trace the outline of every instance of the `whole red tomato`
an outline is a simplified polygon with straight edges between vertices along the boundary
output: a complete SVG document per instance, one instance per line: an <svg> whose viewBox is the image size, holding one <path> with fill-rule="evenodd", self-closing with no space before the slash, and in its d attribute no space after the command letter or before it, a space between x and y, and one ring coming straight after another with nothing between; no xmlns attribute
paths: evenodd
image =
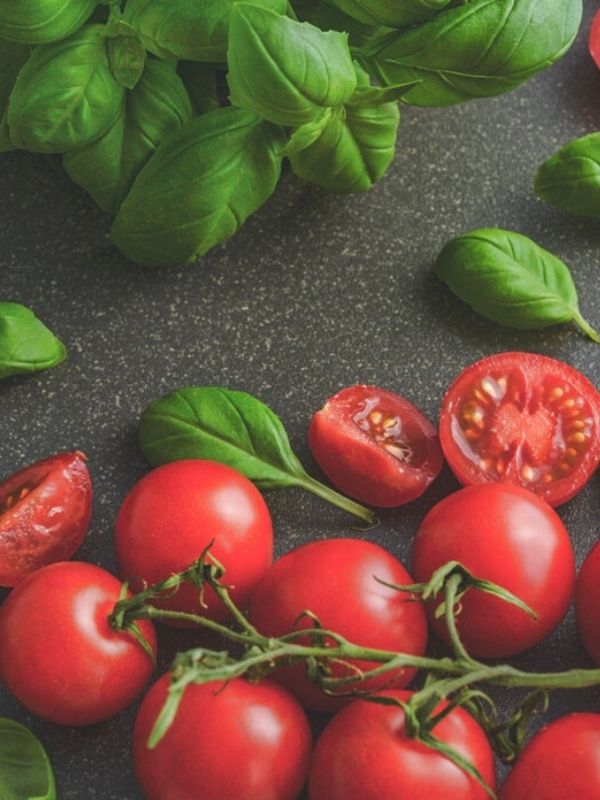
<svg viewBox="0 0 600 800"><path fill-rule="evenodd" d="M310 770L309 785L310 800L438 800L489 800L489 795L477 781L439 752L407 736L405 729L405 714L401 707L383 705L367 700L355 700L331 720L317 741ZM482 729L466 711L457 706L433 728L432 734L455 750L476 768L490 788L495 788L494 760L491 748ZM382 695L407 702L410 692L386 690ZM541 800L531 794L529 800Z"/></svg>
<svg viewBox="0 0 600 800"><path fill-rule="evenodd" d="M130 634L113 631L107 619L120 595L122 585L117 578L99 567L81 562L59 562L36 571L17 586L0 607L0 678L6 687L28 710L49 721L65 725L84 725L96 723L112 717L130 704L141 691L151 676L154 667L150 657ZM155 652L156 642L153 626L149 621L138 621L139 630Z"/></svg>
<svg viewBox="0 0 600 800"><path fill-rule="evenodd" d="M500 800L597 800L600 796L600 714L590 713L575 713L558 719L542 729L528 744L502 787Z"/></svg>
<svg viewBox="0 0 600 800"><path fill-rule="evenodd" d="M584 562L577 578L575 594L575 605L578 631L587 651L596 664L600 665L600 541L591 550Z"/></svg>
<svg viewBox="0 0 600 800"><path fill-rule="evenodd" d="M588 44L590 53L596 65L600 68L600 11L598 11L594 17L590 30Z"/></svg>
<svg viewBox="0 0 600 800"><path fill-rule="evenodd" d="M398 585L412 584L413 580L399 561L378 545L357 539L329 539L306 544L290 552L275 562L265 574L252 593L248 617L261 633L270 636L280 636L298 628L312 627L310 619L297 620L306 609L315 614L324 628L337 632L358 645L418 655L424 654L427 639L426 620L422 605L411 595L383 585L380 581ZM348 702L348 698L331 698L305 678L305 667L299 664L278 670L273 678L292 691L305 707L319 711L333 711ZM374 689L386 686L405 687L414 675L414 670L402 669L377 681L371 680L361 684L361 689ZM338 677L350 673L340 665L332 669ZM353 662L365 670L376 666L373 662Z"/></svg>
<svg viewBox="0 0 600 800"><path fill-rule="evenodd" d="M566 612L573 596L575 577L574 554L569 536L557 513L542 499L520 487L507 484L480 484L466 488L447 497L432 508L420 525L413 547L413 572L418 581L427 582L435 570L449 561L458 561L475 576L502 586L524 601L539 616L535 620L523 610L501 599L471 588L461 600L457 624L462 641L473 655L488 658L508 657L529 648L546 637L558 624ZM431 612L431 621L437 633L447 641L446 625L443 619L435 619Z"/></svg>
<svg viewBox="0 0 600 800"><path fill-rule="evenodd" d="M242 679L217 684L191 685L186 689L173 723L154 749L150 750L147 744L152 729L167 696L169 676L165 674L150 690L144 699L135 724L133 750L136 773L147 800L290 800L296 800L306 779L311 751L311 734L307 719L295 699L271 681L251 684Z"/></svg>
<svg viewBox="0 0 600 800"><path fill-rule="evenodd" d="M397 394L375 386L357 385L342 390L327 401L324 407L313 416L308 433L309 444L314 457L333 484L346 494L368 504L381 507L394 507L409 502L422 494L440 472L443 461L436 429L409 401Z"/></svg>
<svg viewBox="0 0 600 800"><path fill-rule="evenodd" d="M268 508L261 494L247 478L229 467L216 462L200 460L183 460L166 464L151 471L134 486L125 499L119 512L115 528L117 558L121 574L126 578L139 577L152 584L186 568L197 559L214 539L211 552L225 567L224 583L231 587L231 596L240 607L246 605L250 591L271 563L273 547L272 523ZM196 612L220 621L227 619L227 612L212 590L207 589L203 597L206 607L200 607L197 588L184 584L173 597L155 604L161 607L181 611Z"/></svg>
<svg viewBox="0 0 600 800"><path fill-rule="evenodd" d="M69 559L81 544L90 523L92 499L92 486L84 454L78 451L62 453L35 463L14 474L0 483L0 586L12 587L32 572L50 563Z"/></svg>
<svg viewBox="0 0 600 800"><path fill-rule="evenodd" d="M532 353L510 352L492 355L471 365L461 372L445 395L440 417L440 440L445 457L458 480L465 485L486 482L503 482L520 485L541 496L553 506L558 506L577 494L593 474L600 460L600 396L596 388L578 371L564 362Z"/></svg>

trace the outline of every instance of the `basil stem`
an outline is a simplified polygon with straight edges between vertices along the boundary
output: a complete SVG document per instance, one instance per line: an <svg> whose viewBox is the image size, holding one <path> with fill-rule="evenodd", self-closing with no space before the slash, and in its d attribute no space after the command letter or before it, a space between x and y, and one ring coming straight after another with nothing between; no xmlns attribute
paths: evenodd
<svg viewBox="0 0 600 800"><path fill-rule="evenodd" d="M40 741L24 726L7 718L0 718L0 797L10 800L56 800L55 782L52 768L47 755Z"/></svg>

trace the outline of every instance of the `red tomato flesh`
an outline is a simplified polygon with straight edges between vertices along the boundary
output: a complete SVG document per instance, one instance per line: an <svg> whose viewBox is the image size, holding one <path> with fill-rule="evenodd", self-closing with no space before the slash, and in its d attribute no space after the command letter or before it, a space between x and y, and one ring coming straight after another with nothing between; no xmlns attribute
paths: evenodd
<svg viewBox="0 0 600 800"><path fill-rule="evenodd" d="M436 429L409 401L397 394L374 386L358 385L344 389L328 400L323 408L313 416L308 434L309 446L320 467L335 486L348 495L362 502L379 507L392 507L404 504L420 496L437 476L443 462Z"/></svg>
<svg viewBox="0 0 600 800"><path fill-rule="evenodd" d="M440 440L445 457L458 480L465 485L496 481L516 484L535 492L555 507L565 502L579 492L594 472L600 459L600 395L594 386L579 372L565 363L537 354L512 352L493 355L468 366L449 388L443 402L440 421Z"/></svg>
<svg viewBox="0 0 600 800"><path fill-rule="evenodd" d="M80 452L66 452L40 461L14 474L0 484L0 586L13 587L29 574L50 563L69 559L81 545L90 522L92 502L92 486L84 454Z"/></svg>

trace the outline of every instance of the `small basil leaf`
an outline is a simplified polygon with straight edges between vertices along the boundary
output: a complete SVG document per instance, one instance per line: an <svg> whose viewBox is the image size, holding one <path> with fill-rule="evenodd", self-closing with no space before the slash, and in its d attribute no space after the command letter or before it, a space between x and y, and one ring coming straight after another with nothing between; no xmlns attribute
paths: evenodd
<svg viewBox="0 0 600 800"><path fill-rule="evenodd" d="M425 21L449 5L452 0L330 0L333 4L350 16L362 23L373 25L378 24L390 27L404 27Z"/></svg>
<svg viewBox="0 0 600 800"><path fill-rule="evenodd" d="M111 126L120 112L124 89L116 83L110 68L103 25L88 25L69 38L56 43L36 47L18 75L8 108L8 118L11 140L17 147L43 153L62 153L98 138Z"/></svg>
<svg viewBox="0 0 600 800"><path fill-rule="evenodd" d="M511 231L491 228L475 230L451 240L442 250L435 266L435 272L459 298L468 303L475 311L492 320L506 326L521 329L537 329L573 321L594 341L600 342L600 337L580 315L576 288L568 267L559 259L525 236Z"/></svg>
<svg viewBox="0 0 600 800"><path fill-rule="evenodd" d="M49 759L41 743L26 727L12 720L0 717L0 797L4 800L56 800L55 780Z"/></svg>
<svg viewBox="0 0 600 800"><path fill-rule="evenodd" d="M493 96L512 90L563 56L572 44L581 22L582 0L471 0L466 3L445 10L427 22L412 28L391 33L363 49L363 65L385 85L406 83L415 79L421 82L403 99L406 103L419 106L443 106L463 102L472 98Z"/></svg>
<svg viewBox="0 0 600 800"><path fill-rule="evenodd" d="M229 28L229 14L239 0L145 0L128 0L123 17L138 31L144 45L148 51L159 57L212 62L224 62L226 58ZM255 0L257 6L263 7L283 15L287 9L287 0Z"/></svg>
<svg viewBox="0 0 600 800"><path fill-rule="evenodd" d="M398 101L418 84L418 82L408 82L410 83L399 85L393 85L384 87L372 86L359 86L346 105L357 108L366 106L375 107L388 103Z"/></svg>
<svg viewBox="0 0 600 800"><path fill-rule="evenodd" d="M151 465L155 466L180 459L197 458L213 460L226 464L240 472L264 489L299 486L313 492L370 523L374 520L373 514L363 507L339 495L309 476L292 450L285 429L277 416L269 407L247 393L214 387L196 387L176 390L151 403L144 412L140 422L139 435L142 452Z"/></svg>
<svg viewBox="0 0 600 800"><path fill-rule="evenodd" d="M331 107L323 110L321 114L313 120L301 126L294 131L282 152L283 155L288 156L306 149L319 139L323 132L330 122L334 111Z"/></svg>
<svg viewBox="0 0 600 800"><path fill-rule="evenodd" d="M196 114L202 114L215 109L221 105L219 91L218 73L214 65L190 61L180 61L177 70L186 88L192 104L193 109Z"/></svg>
<svg viewBox="0 0 600 800"><path fill-rule="evenodd" d="M0 379L11 375L41 371L61 363L66 357L66 349L62 343L27 307L11 302L0 302Z"/></svg>
<svg viewBox="0 0 600 800"><path fill-rule="evenodd" d="M600 219L600 133L593 133L571 142L562 148L539 168L535 181L535 190L539 197L553 205L574 214Z"/></svg>
<svg viewBox="0 0 600 800"><path fill-rule="evenodd" d="M111 71L117 83L124 88L134 89L143 72L146 58L146 51L136 33L120 19L116 27L117 35L108 39L108 54Z"/></svg>
<svg viewBox="0 0 600 800"><path fill-rule="evenodd" d="M6 152L14 148L9 139L7 116L8 102L19 72L29 57L30 50L29 46L0 39L0 153Z"/></svg>
<svg viewBox="0 0 600 800"><path fill-rule="evenodd" d="M137 178L129 194L122 205L111 230L111 239L129 259L140 263L160 266L192 261L237 232L247 217L259 208L274 191L281 172L281 150L285 142L284 132L248 112L230 106L212 111L190 121L161 145Z"/></svg>
<svg viewBox="0 0 600 800"><path fill-rule="evenodd" d="M177 73L165 61L148 60L141 78L133 90L124 95L121 112L109 130L101 137L87 146L70 151L63 157L63 164L70 177L87 191L101 208L110 213L115 213L130 189L137 175L164 138L180 128L192 115L191 104L184 85Z"/></svg>
<svg viewBox="0 0 600 800"><path fill-rule="evenodd" d="M336 32L323 32L308 23L300 23L251 4L238 3L230 15L230 41L228 55L229 70L228 79L233 103L277 124L293 126L300 126L319 116L324 108L338 105L347 101L356 88L356 79L349 48L347 34Z"/></svg>
<svg viewBox="0 0 600 800"><path fill-rule="evenodd" d="M76 32L92 14L98 4L98 0L0 0L0 36L14 41L33 44L54 42L65 38Z"/></svg>

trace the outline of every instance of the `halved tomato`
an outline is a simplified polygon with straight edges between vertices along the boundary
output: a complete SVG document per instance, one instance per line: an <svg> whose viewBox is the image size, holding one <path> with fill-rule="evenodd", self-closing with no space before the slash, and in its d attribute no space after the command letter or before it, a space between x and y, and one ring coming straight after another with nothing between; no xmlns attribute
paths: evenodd
<svg viewBox="0 0 600 800"><path fill-rule="evenodd" d="M458 480L464 485L498 481L519 485L543 497L550 505L558 506L575 496L590 478L600 461L600 393L580 372L567 364L551 358L531 353L509 352L492 355L467 367L449 388L443 401L440 422L440 440L445 457Z"/></svg>
<svg viewBox="0 0 600 800"><path fill-rule="evenodd" d="M381 507L394 507L409 502L422 494L440 472L443 460L436 430L417 408L400 395L375 386L357 385L342 390L327 401L324 407L313 416L308 434L309 446L320 467L335 486L348 495L368 504Z"/></svg>

